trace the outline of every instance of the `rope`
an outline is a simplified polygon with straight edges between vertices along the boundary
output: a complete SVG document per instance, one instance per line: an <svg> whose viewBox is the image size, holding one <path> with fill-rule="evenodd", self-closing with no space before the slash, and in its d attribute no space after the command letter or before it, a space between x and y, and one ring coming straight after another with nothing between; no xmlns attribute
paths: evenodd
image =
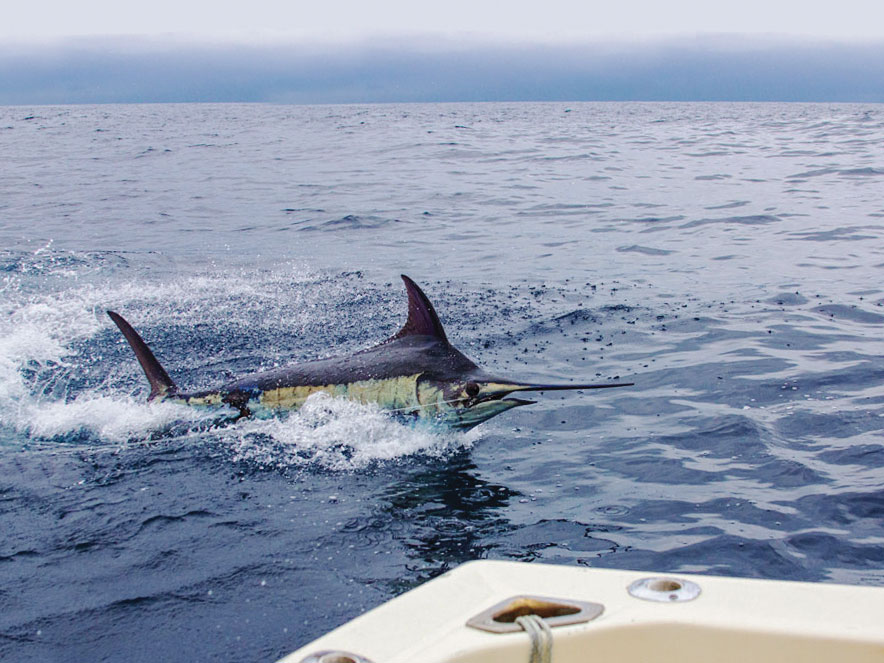
<svg viewBox="0 0 884 663"><path fill-rule="evenodd" d="M535 614L530 614L517 617L514 621L520 625L528 635L531 643L531 648L530 663L551 663L552 637L552 633L550 628L543 618Z"/></svg>

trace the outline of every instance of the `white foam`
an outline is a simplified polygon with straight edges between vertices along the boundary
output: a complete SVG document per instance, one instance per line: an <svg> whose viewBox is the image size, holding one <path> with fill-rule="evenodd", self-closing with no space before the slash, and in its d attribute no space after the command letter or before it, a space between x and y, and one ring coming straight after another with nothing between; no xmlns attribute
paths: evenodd
<svg viewBox="0 0 884 663"><path fill-rule="evenodd" d="M32 436L51 439L68 436L74 433L88 433L90 438L98 438L101 442L116 443L142 437L182 421L187 421L205 414L187 407L170 403L148 403L125 396L104 396L86 393L67 402L56 401L33 405L33 411L24 413L22 420L28 422L29 432Z"/></svg>
<svg viewBox="0 0 884 663"><path fill-rule="evenodd" d="M63 335L73 342L99 329L94 317L79 311L72 311L69 303L62 299L55 305L48 297L44 296L23 302L9 302L0 323L0 416L4 422L28 429L33 407L40 399L39 393L41 377L46 380L58 379L69 368L65 362L75 354L63 339ZM34 378L25 378L25 370Z"/></svg>
<svg viewBox="0 0 884 663"><path fill-rule="evenodd" d="M477 434L452 432L421 425L409 425L394 419L378 407L332 397L320 392L310 396L299 410L284 418L242 421L226 431L236 460L280 468L316 465L333 470L351 470L363 468L375 462L401 458L418 454L440 456L471 446Z"/></svg>

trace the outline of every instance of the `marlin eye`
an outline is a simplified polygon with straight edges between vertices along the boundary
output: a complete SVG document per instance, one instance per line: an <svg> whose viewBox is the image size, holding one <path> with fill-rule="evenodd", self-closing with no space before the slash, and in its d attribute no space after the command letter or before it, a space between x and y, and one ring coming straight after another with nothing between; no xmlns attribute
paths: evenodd
<svg viewBox="0 0 884 663"><path fill-rule="evenodd" d="M479 394L480 388L478 384L474 382L470 382L466 384L465 389L467 395L472 398L476 397Z"/></svg>

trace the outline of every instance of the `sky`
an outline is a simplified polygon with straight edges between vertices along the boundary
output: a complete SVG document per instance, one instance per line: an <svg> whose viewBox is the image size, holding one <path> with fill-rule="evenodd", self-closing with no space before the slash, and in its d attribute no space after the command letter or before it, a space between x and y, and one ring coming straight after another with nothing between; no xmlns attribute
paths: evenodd
<svg viewBox="0 0 884 663"><path fill-rule="evenodd" d="M215 39L249 41L293 37L320 39L412 34L475 35L505 40L524 39L555 42L600 37L691 35L699 33L770 34L880 40L884 35L884 3L876 0L509 0L505 2L484 0L193 0L154 0L138 2L130 0L30 0L5 4L0 39L11 40L73 36L156 35L174 34Z"/></svg>
<svg viewBox="0 0 884 663"><path fill-rule="evenodd" d="M561 99L851 101L884 102L884 3L880 0L511 0L505 2L482 0L177 0L127 1L123 0L33 0L7 3L0 27L0 104L89 103L132 101L261 101L307 103Z"/></svg>

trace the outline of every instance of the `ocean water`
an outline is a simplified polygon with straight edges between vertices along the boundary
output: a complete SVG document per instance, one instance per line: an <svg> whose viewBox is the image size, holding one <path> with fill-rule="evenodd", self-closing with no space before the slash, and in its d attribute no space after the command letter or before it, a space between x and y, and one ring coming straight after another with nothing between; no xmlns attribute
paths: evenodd
<svg viewBox="0 0 884 663"><path fill-rule="evenodd" d="M874 105L726 104L522 104L299 107L260 105L173 105L0 108L0 637L2 661L269 661L460 562L478 558L884 586L884 106ZM146 400L148 386L128 346L103 311L117 309L140 330L178 384L195 390L262 368L365 348L395 333L406 317L401 272L417 280L432 299L454 344L483 367L523 380L630 380L635 387L600 392L540 394L536 405L507 412L465 435L403 425L374 408L319 397L288 417L217 427L212 414Z"/></svg>

